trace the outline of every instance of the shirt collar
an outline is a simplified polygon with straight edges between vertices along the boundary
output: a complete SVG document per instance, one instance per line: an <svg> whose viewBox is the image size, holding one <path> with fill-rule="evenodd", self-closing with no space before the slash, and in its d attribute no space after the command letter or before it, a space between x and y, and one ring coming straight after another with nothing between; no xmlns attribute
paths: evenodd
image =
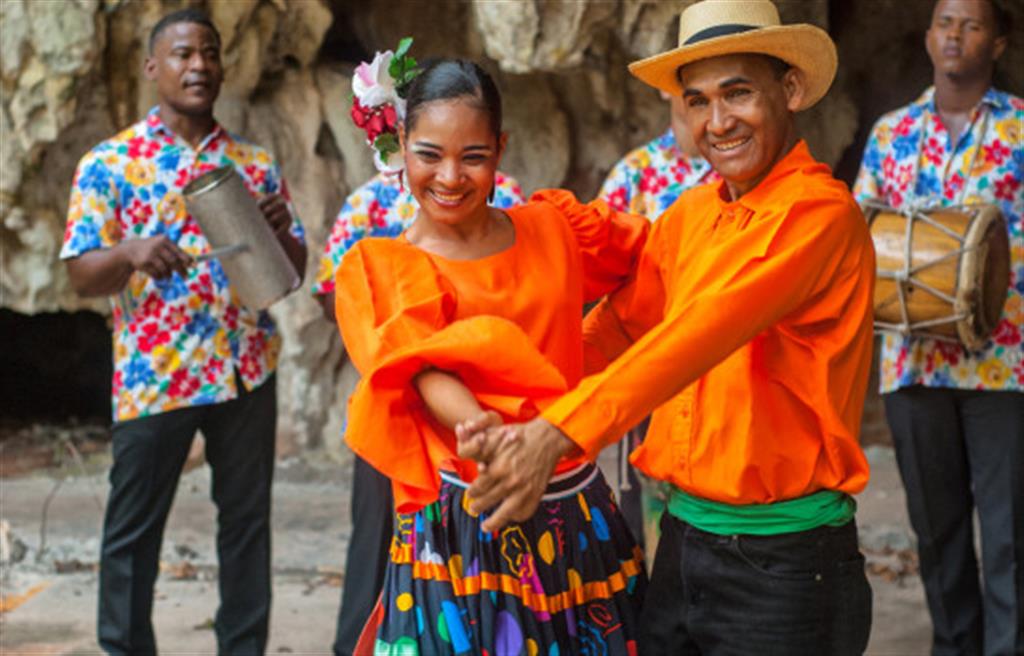
<svg viewBox="0 0 1024 656"><path fill-rule="evenodd" d="M1009 107L1009 101L1005 94L994 87L989 86L978 105L986 105L998 111L1006 111ZM914 104L918 105L933 113L937 112L934 99L935 89L932 85L922 94Z"/></svg>
<svg viewBox="0 0 1024 656"><path fill-rule="evenodd" d="M154 106L148 112L145 119L145 123L149 138L165 137L178 138L178 135L171 130L162 119L159 112L159 106ZM196 150L201 150L216 138L225 132L221 125L215 119L213 128L209 134L205 136Z"/></svg>
<svg viewBox="0 0 1024 656"><path fill-rule="evenodd" d="M716 196L720 209L741 205L755 213L770 204L772 194L777 183L798 170L814 165L821 164L813 158L805 141L801 139L794 146L783 158L776 163L766 177L753 189L735 201L728 201L729 194L726 182L723 178L718 184Z"/></svg>

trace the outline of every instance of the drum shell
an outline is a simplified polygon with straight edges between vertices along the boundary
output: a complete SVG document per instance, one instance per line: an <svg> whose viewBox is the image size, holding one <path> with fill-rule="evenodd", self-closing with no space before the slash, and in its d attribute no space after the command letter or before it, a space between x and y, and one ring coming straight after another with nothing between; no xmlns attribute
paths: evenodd
<svg viewBox="0 0 1024 656"><path fill-rule="evenodd" d="M871 233L875 248L878 271L898 271L904 267L906 224L911 218L894 212L877 214L872 222ZM925 223L918 222L913 229L911 249L911 266L916 267L940 260L947 254L959 248L961 243L949 235ZM911 284L906 290L908 316L913 323L940 319L954 314L954 304ZM959 261L951 258L930 265L912 277L954 298L957 290ZM875 319L889 323L900 323L902 318L895 280L879 276L876 281L874 299ZM944 213L931 215L931 217L963 238L969 226L969 216L961 214ZM946 323L929 328L932 332L954 338L958 338L955 323Z"/></svg>
<svg viewBox="0 0 1024 656"><path fill-rule="evenodd" d="M247 248L242 252L219 260L241 304L250 309L264 310L299 286L301 279L253 197L246 188L233 166L228 165L207 173L188 184L183 192L187 209L195 219L213 250L243 243Z"/></svg>
<svg viewBox="0 0 1024 656"><path fill-rule="evenodd" d="M1006 300L1009 281L1009 249L1007 227L997 206L988 205L968 208L936 208L920 211L909 216L888 208L868 212L878 271L874 298L875 320L888 324L903 324L897 285L903 285L908 323L936 322L926 328L911 330L914 334L956 340L972 351L982 348L998 322ZM904 284L885 275L904 270L908 221L911 235L910 254L911 269L915 269ZM919 219L922 214L946 230ZM926 286L953 299L944 299L928 290Z"/></svg>

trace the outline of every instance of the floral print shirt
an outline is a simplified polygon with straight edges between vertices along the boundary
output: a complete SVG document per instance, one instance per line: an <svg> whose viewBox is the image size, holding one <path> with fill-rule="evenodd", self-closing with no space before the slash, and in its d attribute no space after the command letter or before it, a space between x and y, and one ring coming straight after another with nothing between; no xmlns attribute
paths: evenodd
<svg viewBox="0 0 1024 656"><path fill-rule="evenodd" d="M858 201L875 200L899 209L915 204L950 206L983 203L998 204L1007 222L1010 242L1010 286L1002 317L985 348L977 352L968 352L956 343L885 333L882 341L880 386L883 393L912 385L987 390L1024 390L1024 239L1022 224L1024 199L1024 100L991 88L971 114L969 124L955 144L942 122L934 102L934 88L930 88L913 103L883 116L873 128L853 192Z"/></svg>
<svg viewBox="0 0 1024 656"><path fill-rule="evenodd" d="M654 222L684 191L701 184L718 180L719 176L703 158L688 158L678 147L673 133L670 128L663 134L629 153L612 168L598 195L614 209L644 216Z"/></svg>
<svg viewBox="0 0 1024 656"><path fill-rule="evenodd" d="M233 400L238 393L235 370L247 390L264 382L275 369L281 340L268 313L241 308L217 259L195 263L184 278L177 273L158 281L139 271L133 273L124 290L112 298L114 365L112 388L114 421L123 421L186 407ZM73 182L61 258L70 259L96 249L110 248L124 240L165 235L193 257L211 249L194 218L186 210L181 191L193 178L224 165L233 164L253 196L287 192L279 168L267 151L230 134L217 124L195 149L167 127L154 107L143 120L95 147L80 160ZM291 233L302 241L305 235L289 200L293 218Z"/></svg>
<svg viewBox="0 0 1024 656"><path fill-rule="evenodd" d="M396 237L409 227L417 216L418 204L411 192L403 187L397 177L379 173L348 196L336 219L319 264L318 271L312 290L314 295L324 295L333 292L335 288L334 276L343 256L359 241L366 237ZM494 199L489 203L496 208L505 209L521 203L525 200L519 184L511 177L499 172L495 176Z"/></svg>

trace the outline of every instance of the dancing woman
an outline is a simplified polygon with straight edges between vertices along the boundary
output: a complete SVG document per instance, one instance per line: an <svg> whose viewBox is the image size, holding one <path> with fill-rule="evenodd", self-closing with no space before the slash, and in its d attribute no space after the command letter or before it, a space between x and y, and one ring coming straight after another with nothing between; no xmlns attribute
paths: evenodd
<svg viewBox="0 0 1024 656"><path fill-rule="evenodd" d="M501 99L493 80L474 63L443 59L427 66L408 88L404 120L399 127L405 180L420 207L416 222L397 239L365 239L344 257L336 277L337 316L347 350L363 377L350 402L346 439L357 454L392 479L396 508L395 532L381 601L361 644L375 627L375 653L531 654L636 653L637 618L647 581L640 553L599 470L578 453L560 461L536 515L493 534L481 531L482 516L471 514L465 490L476 475L475 465L457 458L453 426L486 411L494 421L519 421L536 415L549 399L574 386L583 375L582 307L626 282L646 238L646 220L614 212L600 201L581 207L567 191L540 191L529 203L503 211L487 206L507 136L501 129Z"/></svg>

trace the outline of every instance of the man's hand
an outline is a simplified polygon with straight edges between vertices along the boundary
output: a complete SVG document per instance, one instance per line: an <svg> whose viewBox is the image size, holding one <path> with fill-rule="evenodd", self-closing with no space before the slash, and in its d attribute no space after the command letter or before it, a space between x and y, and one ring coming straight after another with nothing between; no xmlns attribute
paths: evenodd
<svg viewBox="0 0 1024 656"><path fill-rule="evenodd" d="M517 434L514 438L504 435L499 439L492 434L486 437L486 454L493 457L468 491L471 510L477 513L497 507L481 526L484 531L498 531L509 523L523 521L532 516L538 506L559 459L573 448L574 444L558 428L539 417L527 423L506 427L498 431L514 430ZM472 442L478 436L472 435L467 438Z"/></svg>
<svg viewBox="0 0 1024 656"><path fill-rule="evenodd" d="M277 237L280 239L289 229L292 223L292 219L287 202L283 196L277 192L263 197L258 202L258 206Z"/></svg>
<svg viewBox="0 0 1024 656"><path fill-rule="evenodd" d="M142 271L155 279L164 279L176 272L186 279L188 275L188 268L193 262L192 258L182 250L165 235L141 239L130 239L120 243L133 270Z"/></svg>
<svg viewBox="0 0 1024 656"><path fill-rule="evenodd" d="M457 452L460 458L477 461L479 471L484 471L489 463L495 456L504 436L517 434L513 428L504 426L501 417L497 412L492 410L483 412L468 420L459 423L454 427L457 439Z"/></svg>

